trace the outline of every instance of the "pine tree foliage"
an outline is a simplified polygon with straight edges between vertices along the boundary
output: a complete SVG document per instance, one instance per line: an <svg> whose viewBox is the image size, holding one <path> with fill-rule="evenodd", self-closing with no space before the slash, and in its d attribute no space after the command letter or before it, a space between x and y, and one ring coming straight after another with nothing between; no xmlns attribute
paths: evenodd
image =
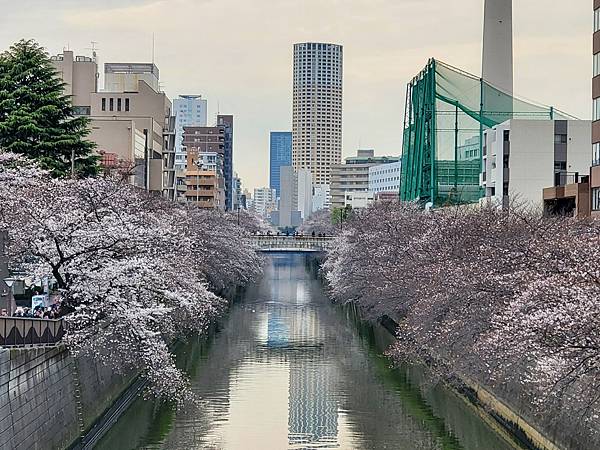
<svg viewBox="0 0 600 450"><path fill-rule="evenodd" d="M47 170L55 177L70 176L73 154L75 158L75 173L81 177L96 175L99 169L98 156L93 153L94 143L85 139L89 132L89 119L84 116L75 117L70 97L63 94L64 84L57 74L48 55L40 45L31 40L21 40L0 55L0 145L5 151L23 155L37 162L41 168Z"/></svg>

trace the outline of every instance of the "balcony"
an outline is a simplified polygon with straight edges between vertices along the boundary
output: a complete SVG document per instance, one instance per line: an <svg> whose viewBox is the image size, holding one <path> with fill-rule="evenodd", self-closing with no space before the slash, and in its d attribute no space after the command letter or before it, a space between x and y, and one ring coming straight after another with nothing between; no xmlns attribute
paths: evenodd
<svg viewBox="0 0 600 450"><path fill-rule="evenodd" d="M200 208L209 209L213 209L217 206L215 206L215 202L212 200L202 200L196 201L192 198L188 198L188 201L196 206Z"/></svg>
<svg viewBox="0 0 600 450"><path fill-rule="evenodd" d="M589 176L579 177L579 174L556 173L555 186L543 189L544 210L544 214L550 216L579 217L577 218L588 217L591 213L590 191ZM568 181L572 181L567 184L561 184Z"/></svg>
<svg viewBox="0 0 600 450"><path fill-rule="evenodd" d="M208 197L212 199L215 195L215 190L211 189L187 189L185 193L186 197L194 198L198 197L199 198Z"/></svg>

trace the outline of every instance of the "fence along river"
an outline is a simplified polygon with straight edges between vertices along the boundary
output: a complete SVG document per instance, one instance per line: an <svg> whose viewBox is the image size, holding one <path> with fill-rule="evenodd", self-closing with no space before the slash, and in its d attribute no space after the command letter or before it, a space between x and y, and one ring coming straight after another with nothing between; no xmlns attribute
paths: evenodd
<svg viewBox="0 0 600 450"><path fill-rule="evenodd" d="M332 304L326 297L314 269L314 257L306 254L275 253L268 255L264 278L246 291L210 336L194 339L178 349L178 365L189 374L193 391L201 400L198 406L179 411L151 400L138 399L113 427L96 448L104 450L135 449L212 449L235 450L330 449L426 449L503 450L513 448L488 427L464 401L442 386L424 382L423 374L419 368L392 368L382 353L393 339L386 330L361 323L351 311Z"/></svg>

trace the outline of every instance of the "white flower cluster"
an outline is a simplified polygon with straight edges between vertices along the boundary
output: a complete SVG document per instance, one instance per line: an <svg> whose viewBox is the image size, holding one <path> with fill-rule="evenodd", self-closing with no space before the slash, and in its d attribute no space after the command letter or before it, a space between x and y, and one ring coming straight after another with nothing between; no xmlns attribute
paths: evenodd
<svg viewBox="0 0 600 450"><path fill-rule="evenodd" d="M374 317L388 315L399 321L398 342L390 352L396 360L425 361L447 375L465 376L512 394L529 405L531 414L577 421L583 416L590 421L599 413L600 352L600 225L597 221L545 217L539 212L515 204L508 212L493 208L453 207L427 212L412 204L391 203L376 205L355 215L338 239L325 265L332 295L339 301L355 302Z"/></svg>
<svg viewBox="0 0 600 450"><path fill-rule="evenodd" d="M76 180L52 179L23 158L0 152L0 228L8 231L7 253L12 264L29 273L52 276L61 292L63 312L67 312L68 331L65 340L72 352L89 354L123 372L141 370L150 382L150 389L154 394L181 402L187 394L185 375L176 369L168 346L177 339L193 333L202 333L227 304L218 294L230 287L250 283L261 273L261 261L245 237L250 231L232 221L226 215L171 203L136 189L120 179L98 178Z"/></svg>

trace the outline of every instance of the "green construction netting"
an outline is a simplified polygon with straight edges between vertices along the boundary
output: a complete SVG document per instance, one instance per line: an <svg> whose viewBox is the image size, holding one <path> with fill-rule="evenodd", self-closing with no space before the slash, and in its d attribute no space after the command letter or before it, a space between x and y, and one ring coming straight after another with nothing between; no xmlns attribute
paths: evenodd
<svg viewBox="0 0 600 450"><path fill-rule="evenodd" d="M546 120L566 120L574 118L555 109L519 99L496 88L480 78L435 60L430 60L424 70L408 84L406 100L401 187L401 198L407 201L418 200L436 205L476 202L481 197L480 178L482 163L482 137L485 130L511 119Z"/></svg>

